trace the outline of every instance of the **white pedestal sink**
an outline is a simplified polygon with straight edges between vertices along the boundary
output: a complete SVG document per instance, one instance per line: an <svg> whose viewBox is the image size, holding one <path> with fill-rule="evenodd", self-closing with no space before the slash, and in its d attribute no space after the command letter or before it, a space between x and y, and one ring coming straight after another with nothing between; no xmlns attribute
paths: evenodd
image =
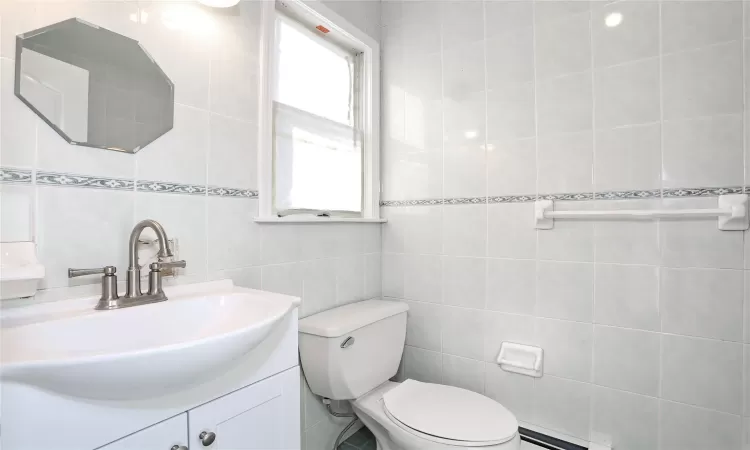
<svg viewBox="0 0 750 450"><path fill-rule="evenodd" d="M215 377L264 340L272 330L299 302L297 298L231 286L231 282L199 284L200 289L183 286L166 290L169 301L110 311L94 311L95 297L30 306L10 320L5 319L0 337L0 379L30 385L64 395L100 400L141 399L168 394Z"/></svg>

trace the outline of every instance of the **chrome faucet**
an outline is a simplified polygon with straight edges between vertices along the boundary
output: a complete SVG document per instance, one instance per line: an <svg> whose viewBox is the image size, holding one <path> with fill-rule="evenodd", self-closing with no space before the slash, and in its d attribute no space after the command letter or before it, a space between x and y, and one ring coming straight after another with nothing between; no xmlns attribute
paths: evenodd
<svg viewBox="0 0 750 450"><path fill-rule="evenodd" d="M102 273L102 295L95 309L100 310L108 310L159 302L168 300L162 288L162 270L170 268L186 267L186 261L162 261L162 259L174 256L167 243L168 239L165 230L159 223L150 219L137 223L131 233L128 246L129 250L129 266L127 271L126 294L122 299L118 296L117 285L116 269L113 265L98 269L68 269L68 278ZM147 294L142 294L140 275L140 267L138 263L138 243L140 235L145 228L150 228L154 230L157 236L159 244L158 261L150 264L148 290Z"/></svg>

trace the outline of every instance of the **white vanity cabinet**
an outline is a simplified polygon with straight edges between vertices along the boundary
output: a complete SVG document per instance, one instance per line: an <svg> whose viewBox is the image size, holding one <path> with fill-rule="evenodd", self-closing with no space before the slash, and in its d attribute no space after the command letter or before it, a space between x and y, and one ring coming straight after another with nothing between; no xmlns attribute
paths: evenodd
<svg viewBox="0 0 750 450"><path fill-rule="evenodd" d="M236 391L102 447L96 450L173 450L199 449L222 450L277 450L300 449L299 398L300 394L299 371L294 368Z"/></svg>
<svg viewBox="0 0 750 450"><path fill-rule="evenodd" d="M180 415L164 421L126 437L99 448L98 450L170 450L176 446L180 450L184 450L187 448L188 436L188 421L187 412Z"/></svg>
<svg viewBox="0 0 750 450"><path fill-rule="evenodd" d="M189 448L195 450L203 448L214 450L257 450L300 449L299 401L300 391L298 370L290 370L237 391L189 411L188 416L190 434Z"/></svg>

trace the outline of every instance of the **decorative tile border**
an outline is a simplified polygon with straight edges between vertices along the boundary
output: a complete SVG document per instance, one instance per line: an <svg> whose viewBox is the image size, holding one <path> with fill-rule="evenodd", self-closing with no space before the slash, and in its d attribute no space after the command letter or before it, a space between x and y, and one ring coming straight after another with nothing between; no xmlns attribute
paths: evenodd
<svg viewBox="0 0 750 450"><path fill-rule="evenodd" d="M743 187L715 187L713 188L688 188L666 189L664 191L663 196L671 198L688 197L708 197L731 194L743 194Z"/></svg>
<svg viewBox="0 0 750 450"><path fill-rule="evenodd" d="M32 171L28 169L19 169L11 168L5 167L7 168L0 168L0 183L16 183L23 184L32 182Z"/></svg>
<svg viewBox="0 0 750 450"><path fill-rule="evenodd" d="M138 180L136 183L136 190L140 192L163 193L188 194L191 195L205 195L207 191L205 185L198 185L184 184L168 182L154 181Z"/></svg>
<svg viewBox="0 0 750 450"><path fill-rule="evenodd" d="M400 207L413 206L450 205L516 203L534 202L538 199L561 201L612 200L618 200L674 198L714 197L720 195L750 193L750 186L744 188L736 186L732 187L684 188L645 190L621 191L611 191L596 193L567 193L515 195L509 196L476 197L466 198L401 200L381 201L381 207Z"/></svg>
<svg viewBox="0 0 750 450"><path fill-rule="evenodd" d="M35 182L39 185L49 186L76 187L111 190L148 192L155 193L169 193L193 195L205 195L234 198L258 199L258 191L246 189L227 187L195 185L158 181L137 180L94 176L67 173L38 171L35 179L31 169L20 169L9 167L0 167L0 183L13 183L30 184Z"/></svg>
<svg viewBox="0 0 750 450"><path fill-rule="evenodd" d="M36 183L40 185L51 185L102 189L117 190L133 190L135 183L133 180L113 178L109 178L72 174L39 171L36 175Z"/></svg>
<svg viewBox="0 0 750 450"><path fill-rule="evenodd" d="M258 198L258 192L252 190L210 186L208 189L208 195L213 196L231 197L254 198Z"/></svg>

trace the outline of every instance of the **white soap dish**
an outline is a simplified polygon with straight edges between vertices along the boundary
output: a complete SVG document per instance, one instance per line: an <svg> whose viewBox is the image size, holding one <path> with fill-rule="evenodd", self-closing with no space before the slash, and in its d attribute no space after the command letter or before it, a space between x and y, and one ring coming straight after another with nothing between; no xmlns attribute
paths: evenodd
<svg viewBox="0 0 750 450"><path fill-rule="evenodd" d="M504 371L517 373L534 377L541 377L543 374L543 349L538 347L507 342L502 342L501 347L497 362Z"/></svg>
<svg viewBox="0 0 750 450"><path fill-rule="evenodd" d="M0 300L15 298L29 297L35 295L39 282L45 277L45 269L39 262L36 255L36 245L32 242L11 242L9 243L0 243Z"/></svg>

